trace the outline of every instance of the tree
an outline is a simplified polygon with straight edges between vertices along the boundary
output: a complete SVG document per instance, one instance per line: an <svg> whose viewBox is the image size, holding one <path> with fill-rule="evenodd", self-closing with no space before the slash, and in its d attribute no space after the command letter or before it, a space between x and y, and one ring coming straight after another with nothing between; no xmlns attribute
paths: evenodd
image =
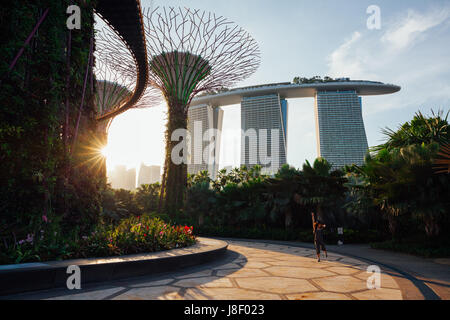
<svg viewBox="0 0 450 320"><path fill-rule="evenodd" d="M382 133L387 137L387 141L383 144L372 148L372 152L377 152L383 149L391 150L395 148L399 148L406 147L410 145L429 144L436 143L440 145L444 145L450 141L450 130L448 122L448 118L449 112L444 116L443 110L436 113L432 111L432 117L425 117L420 111L417 112L412 120L403 124L396 131L389 128L382 129Z"/></svg>
<svg viewBox="0 0 450 320"><path fill-rule="evenodd" d="M138 188L135 194L135 198L136 204L141 214L145 214L144 213L148 214L152 212L156 212L158 207L158 202L161 185L158 182L153 184L144 184L139 187Z"/></svg>
<svg viewBox="0 0 450 320"><path fill-rule="evenodd" d="M448 113L444 118L442 112L432 113L432 117L425 117L422 113L418 112L411 121L404 124L396 131L387 128L383 130L388 140L383 144L372 148L373 154L368 156L364 165L361 169L370 189L375 202L387 214L392 235L398 236L398 217L407 217L419 219L423 222L424 229L428 237L436 237L440 235L442 223L449 208L450 195L448 174L441 172L437 173L433 168L440 149L445 151L445 145L449 142L450 134L448 123Z"/></svg>
<svg viewBox="0 0 450 320"><path fill-rule="evenodd" d="M293 213L295 209L296 203L300 197L298 193L299 184L301 179L301 172L294 168L286 164L281 167L279 171L275 175L275 177L266 181L268 189L266 192L267 201L267 205L270 209L270 215L272 220L275 220L278 215L284 215L285 220L284 223L286 229L292 227L293 219Z"/></svg>
<svg viewBox="0 0 450 320"><path fill-rule="evenodd" d="M423 221L425 230L428 237L438 237L441 227L440 222L450 207L450 192L448 175L444 174L435 175L433 171L433 162L438 150L438 144L431 144L411 145L403 148L385 149L380 150L376 156L367 158L362 170L367 180L375 202L388 216L391 232L394 236L398 235L397 217L402 216L417 218Z"/></svg>
<svg viewBox="0 0 450 320"><path fill-rule="evenodd" d="M187 184L187 148L178 149L180 143L186 143L187 116L190 103L193 98L202 92L229 87L253 74L259 66L259 50L257 44L250 35L224 18L197 10L169 8L157 9L144 13L146 20L145 29L149 61L149 81L151 86L160 90L168 106L168 118L165 137L166 143L166 148L161 195L161 205L163 197L166 213L176 214L183 206ZM173 137L175 130L180 130L178 136Z"/></svg>
<svg viewBox="0 0 450 320"><path fill-rule="evenodd" d="M317 216L317 220L321 220L325 219L324 208L336 208L339 201L343 199L346 189L344 185L346 179L341 170L336 170L332 171L332 166L325 158L317 158L312 167L308 160L303 166L302 174L303 180L301 192L299 200L301 204L315 207L315 212ZM330 219L334 217L329 216Z"/></svg>

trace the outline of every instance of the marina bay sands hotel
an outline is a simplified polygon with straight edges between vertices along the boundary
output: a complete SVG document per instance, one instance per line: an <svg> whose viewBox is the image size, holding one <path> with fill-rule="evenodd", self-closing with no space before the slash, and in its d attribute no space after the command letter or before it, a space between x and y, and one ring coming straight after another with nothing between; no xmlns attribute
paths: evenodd
<svg viewBox="0 0 450 320"><path fill-rule="evenodd" d="M241 164L249 167L259 163L263 168L263 172L270 174L276 173L282 165L286 164L287 154L288 99L311 97L315 97L315 118L318 156L326 159L336 168L353 164L362 165L368 149L368 145L362 113L362 96L390 94L400 91L400 86L371 81L351 80L347 78L326 82L319 82L304 84L283 83L262 85L235 89L216 94L201 96L193 99L190 107L188 128L190 132L201 122L202 132L213 128L222 131L223 113L222 107L241 104L241 129L245 132L252 129L257 133L262 129L266 129L268 133L264 138L268 141L263 153L277 161L269 166L256 155L261 153L261 144L245 135L241 136ZM219 168L220 150L220 141L216 141L216 148L213 152L214 156L212 161L204 161L200 164L188 164L188 172L193 174L203 170L208 170L214 179ZM271 147L274 142L270 139L274 137L279 140L276 148ZM278 136L270 133L274 130L278 132ZM200 148L199 143L192 148ZM209 143L203 142L202 148ZM191 153L195 153L195 149L191 149Z"/></svg>

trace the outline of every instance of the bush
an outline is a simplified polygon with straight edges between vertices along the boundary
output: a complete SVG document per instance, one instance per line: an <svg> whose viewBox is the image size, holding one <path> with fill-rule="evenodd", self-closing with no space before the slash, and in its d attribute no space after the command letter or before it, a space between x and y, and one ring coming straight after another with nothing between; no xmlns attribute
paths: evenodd
<svg viewBox="0 0 450 320"><path fill-rule="evenodd" d="M206 225L208 226L196 227L197 233L199 236L222 237L269 240L292 241L308 242L311 243L314 241L312 229L294 229L272 228L268 228L264 226L257 228L222 227L219 226ZM349 229L344 229L343 241L348 244L355 243L367 243L384 240L386 239L375 230L362 231ZM340 238L334 230L324 230L324 239L327 244L336 244Z"/></svg>
<svg viewBox="0 0 450 320"><path fill-rule="evenodd" d="M445 258L450 257L450 242L443 240L436 240L432 242L425 239L416 239L410 239L400 242L393 240L386 241L377 243L371 243L371 247L375 249L379 249L388 250L396 252L400 252L419 256L427 258Z"/></svg>
<svg viewBox="0 0 450 320"><path fill-rule="evenodd" d="M97 257L103 257L152 252L184 247L192 245L197 241L193 231L193 227L183 226L174 226L166 223L160 219L145 215L140 217L130 217L121 221L118 226L99 226L90 234L79 238L76 232L68 235L63 235L57 231L47 232L43 230L41 235L37 237L33 234L29 234L26 239L20 240L9 246L5 243L0 244L0 264L5 264L42 261Z"/></svg>

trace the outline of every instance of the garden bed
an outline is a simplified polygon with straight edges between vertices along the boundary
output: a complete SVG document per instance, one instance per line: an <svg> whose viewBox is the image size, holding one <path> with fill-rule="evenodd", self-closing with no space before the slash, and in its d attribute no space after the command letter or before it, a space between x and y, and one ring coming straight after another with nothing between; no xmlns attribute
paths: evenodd
<svg viewBox="0 0 450 320"><path fill-rule="evenodd" d="M371 247L375 249L389 250L389 251L405 253L427 258L446 258L450 257L450 244L443 244L439 245L440 242L433 243L421 242L412 242L408 241L400 243L395 241L390 240L390 241L381 242L377 243L371 243Z"/></svg>
<svg viewBox="0 0 450 320"><path fill-rule="evenodd" d="M131 217L123 220L116 226L99 226L88 234L81 236L60 234L51 227L52 223L44 224L40 232L28 234L26 238L21 240L16 240L9 244L5 241L0 244L0 264L13 264L31 262L41 262L55 260L62 260L86 258L96 258L120 256L133 254L157 252L190 246L196 243L196 237L193 233L193 228L186 226L173 226L159 219L145 216Z"/></svg>

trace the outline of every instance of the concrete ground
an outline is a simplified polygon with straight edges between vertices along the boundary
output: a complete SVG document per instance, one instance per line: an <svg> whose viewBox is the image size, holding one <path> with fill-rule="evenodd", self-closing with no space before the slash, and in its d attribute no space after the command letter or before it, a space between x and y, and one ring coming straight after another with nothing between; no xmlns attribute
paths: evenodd
<svg viewBox="0 0 450 320"><path fill-rule="evenodd" d="M17 295L5 297L9 299L30 299L121 300L125 299L148 300L167 300L174 299L197 300L294 300L300 299L329 300L364 300L449 299L449 275L450 267L443 261L434 262L410 256L369 249L364 246L329 246L329 257L318 263L311 245L306 244L268 241L228 240L229 245L227 255L218 261L186 269L182 271L86 286L79 290L57 289ZM373 274L366 272L369 265L378 265L381 270L381 288L369 290L366 280Z"/></svg>

